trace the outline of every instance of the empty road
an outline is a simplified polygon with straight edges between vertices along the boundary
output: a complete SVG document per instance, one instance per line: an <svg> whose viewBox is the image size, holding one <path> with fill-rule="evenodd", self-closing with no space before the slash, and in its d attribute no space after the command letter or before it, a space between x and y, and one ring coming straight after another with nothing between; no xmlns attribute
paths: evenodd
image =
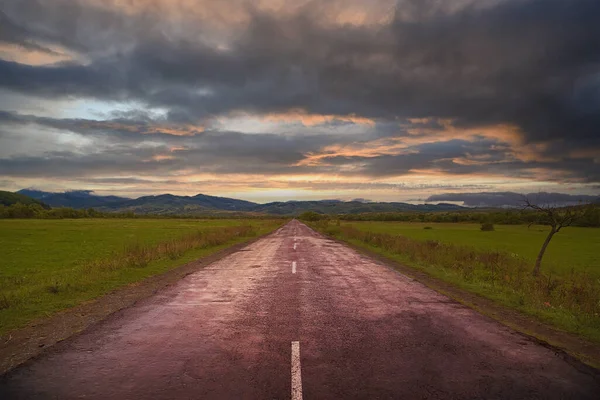
<svg viewBox="0 0 600 400"><path fill-rule="evenodd" d="M594 377L578 370L546 348L349 248L323 237L298 221L292 221L272 234L200 270L132 307L117 313L87 332L57 346L46 354L6 375L0 385L0 398L31 399L394 399L528 399L599 399L600 386Z"/></svg>

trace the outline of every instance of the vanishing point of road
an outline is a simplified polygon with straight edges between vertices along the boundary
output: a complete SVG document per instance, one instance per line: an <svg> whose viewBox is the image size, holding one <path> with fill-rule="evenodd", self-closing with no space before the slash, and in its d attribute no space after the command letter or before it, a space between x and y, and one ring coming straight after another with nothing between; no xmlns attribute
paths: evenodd
<svg viewBox="0 0 600 400"><path fill-rule="evenodd" d="M58 345L40 357L8 373L0 384L0 399L404 399L600 399L600 384L596 377L566 362L549 348L543 347L506 327L341 244L328 239L295 220L271 234L185 278L132 307L117 313L80 335Z"/></svg>

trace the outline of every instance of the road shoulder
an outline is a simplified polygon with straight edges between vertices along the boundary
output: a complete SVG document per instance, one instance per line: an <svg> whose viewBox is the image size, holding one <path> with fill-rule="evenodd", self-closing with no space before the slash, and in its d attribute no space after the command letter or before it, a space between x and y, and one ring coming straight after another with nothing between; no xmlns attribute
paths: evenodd
<svg viewBox="0 0 600 400"><path fill-rule="evenodd" d="M559 356L578 370L600 377L600 346L575 335L555 329L532 317L498 304L491 300L470 292L466 291L417 269L405 265L367 248L348 242L324 235L319 232L324 237L350 247L362 254L377 261L381 264L411 278L440 293L495 320L527 337L531 340L554 351Z"/></svg>

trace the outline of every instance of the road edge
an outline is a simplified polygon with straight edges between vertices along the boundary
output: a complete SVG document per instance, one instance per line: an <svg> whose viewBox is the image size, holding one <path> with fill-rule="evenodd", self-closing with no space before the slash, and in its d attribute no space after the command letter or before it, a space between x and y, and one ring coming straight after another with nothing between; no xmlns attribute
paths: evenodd
<svg viewBox="0 0 600 400"><path fill-rule="evenodd" d="M6 341L0 343L0 378L14 369L49 352L56 344L74 338L87 331L119 311L128 308L170 286L187 276L276 232L279 226L271 231L262 235L243 242L234 244L209 255L173 268L163 273L151 276L139 281L123 286L97 298L59 312L47 318L41 318L20 329L10 332Z"/></svg>
<svg viewBox="0 0 600 400"><path fill-rule="evenodd" d="M401 263L369 249L325 234L309 226L313 230L325 238L346 246L396 272L406 276L451 299L484 315L522 335L526 338L553 351L559 357L579 371L593 376L600 380L600 350L599 346L573 334L561 331L534 318L501 305L489 299L467 291L417 269Z"/></svg>

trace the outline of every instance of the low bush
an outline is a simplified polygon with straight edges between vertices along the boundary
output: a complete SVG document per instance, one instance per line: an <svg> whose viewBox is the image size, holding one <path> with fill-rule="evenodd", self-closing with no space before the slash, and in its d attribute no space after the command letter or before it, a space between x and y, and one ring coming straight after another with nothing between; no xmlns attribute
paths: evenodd
<svg viewBox="0 0 600 400"><path fill-rule="evenodd" d="M480 229L482 231L494 231L494 225L491 223L482 223Z"/></svg>
<svg viewBox="0 0 600 400"><path fill-rule="evenodd" d="M301 213L298 217L300 220L308 222L312 222L326 220L329 218L327 215L320 214L313 211L308 211Z"/></svg>

